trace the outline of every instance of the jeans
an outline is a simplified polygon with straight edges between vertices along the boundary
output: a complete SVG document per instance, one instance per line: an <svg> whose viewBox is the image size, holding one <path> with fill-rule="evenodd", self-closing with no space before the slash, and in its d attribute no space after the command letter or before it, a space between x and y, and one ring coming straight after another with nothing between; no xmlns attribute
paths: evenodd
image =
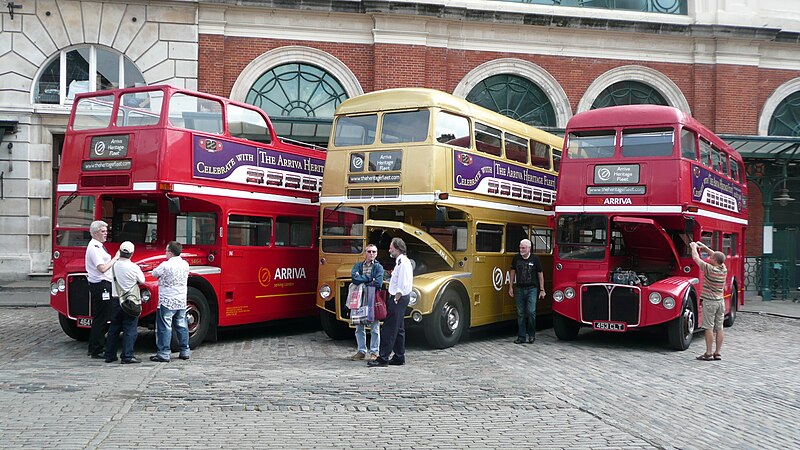
<svg viewBox="0 0 800 450"><path fill-rule="evenodd" d="M518 330L518 338L525 340L526 336L535 337L536 325L536 312L538 293L538 288L534 286L526 287L515 286L514 293L516 302Z"/></svg>
<svg viewBox="0 0 800 450"><path fill-rule="evenodd" d="M157 353L160 358L169 360L171 353L171 346L172 328L175 327L180 347L180 356L190 357L189 339L189 335L186 317L186 309L171 310L163 306L158 307L156 321L156 341Z"/></svg>
<svg viewBox="0 0 800 450"><path fill-rule="evenodd" d="M375 321L370 324L371 331L370 348L370 352L377 355L379 353L380 343L380 321ZM356 325L355 335L358 349L358 351L367 355L366 346L366 327L364 324Z"/></svg>
<svg viewBox="0 0 800 450"><path fill-rule="evenodd" d="M111 324L108 331L105 347L105 360L111 360L116 359L117 355L118 337L121 330L122 333L122 350L120 356L122 360L128 360L134 357L134 347L138 334L138 317L133 317L123 312L119 305L119 297L114 297L109 301L111 312Z"/></svg>

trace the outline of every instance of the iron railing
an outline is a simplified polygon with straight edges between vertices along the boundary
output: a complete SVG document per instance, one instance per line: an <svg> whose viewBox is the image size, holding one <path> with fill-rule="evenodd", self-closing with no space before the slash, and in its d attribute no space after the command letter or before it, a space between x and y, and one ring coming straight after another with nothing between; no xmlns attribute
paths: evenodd
<svg viewBox="0 0 800 450"><path fill-rule="evenodd" d="M596 8L645 12L685 15L688 15L687 0L494 0L500 1L546 5L577 7Z"/></svg>

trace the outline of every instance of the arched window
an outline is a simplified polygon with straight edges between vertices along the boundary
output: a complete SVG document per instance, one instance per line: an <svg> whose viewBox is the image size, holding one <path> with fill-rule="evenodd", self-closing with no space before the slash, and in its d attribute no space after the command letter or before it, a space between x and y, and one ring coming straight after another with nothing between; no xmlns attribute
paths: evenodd
<svg viewBox="0 0 800 450"><path fill-rule="evenodd" d="M779 136L791 136L795 137L800 136L800 91L797 91L784 98L777 106L769 122L768 134Z"/></svg>
<svg viewBox="0 0 800 450"><path fill-rule="evenodd" d="M554 108L549 98L541 88L526 78L509 74L500 74L488 77L476 84L466 97L468 101L533 126L542 127L554 127L558 125Z"/></svg>
<svg viewBox="0 0 800 450"><path fill-rule="evenodd" d="M94 45L87 45L61 51L50 61L40 73L37 81L34 85L33 99L34 103L57 104L62 104L73 101L75 94L123 87L131 87L140 86L145 84L144 78L136 66L130 59L115 51Z"/></svg>
<svg viewBox="0 0 800 450"><path fill-rule="evenodd" d="M606 88L600 93L592 104L591 109L597 109L612 106L640 104L669 105L662 94L652 87L646 84L635 81L621 81L612 84Z"/></svg>
<svg viewBox="0 0 800 450"><path fill-rule="evenodd" d="M326 71L316 66L298 63L290 63L277 66L269 70L259 77L248 91L245 101L262 109L271 117L297 117L332 118L336 107L343 101L349 97L339 81Z"/></svg>

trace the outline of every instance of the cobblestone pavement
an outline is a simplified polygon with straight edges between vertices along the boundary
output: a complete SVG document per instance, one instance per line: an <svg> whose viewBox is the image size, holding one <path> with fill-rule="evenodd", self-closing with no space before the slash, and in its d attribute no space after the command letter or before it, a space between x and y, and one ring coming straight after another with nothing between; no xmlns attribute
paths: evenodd
<svg viewBox="0 0 800 450"><path fill-rule="evenodd" d="M412 338L406 366L369 369L362 363L345 359L354 351L353 341L331 342L312 322L296 322L224 333L218 343L207 343L194 352L191 360L157 364L145 360L154 352L154 333L141 329L136 351L144 363L130 367L87 358L85 344L73 341L61 333L55 312L48 308L0 308L0 448L361 448L800 448L800 320L740 313L735 327L727 329L723 362L703 362L693 359L703 348L699 334L688 352L666 350L659 336L644 333L623 335L599 334L586 330L572 343L557 342L551 329L540 331L535 345L513 345L513 328L485 331L448 350L429 350Z"/></svg>

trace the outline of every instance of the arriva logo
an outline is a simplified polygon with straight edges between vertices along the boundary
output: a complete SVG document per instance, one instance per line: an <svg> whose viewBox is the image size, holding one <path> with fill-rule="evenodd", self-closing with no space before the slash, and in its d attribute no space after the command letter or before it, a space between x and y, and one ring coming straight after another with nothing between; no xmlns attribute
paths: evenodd
<svg viewBox="0 0 800 450"><path fill-rule="evenodd" d="M302 268L278 268L275 270L274 279L277 280L306 279L305 269L301 267Z"/></svg>
<svg viewBox="0 0 800 450"><path fill-rule="evenodd" d="M494 289L498 292L502 290L503 286L510 283L510 271L503 272L503 270L495 266L492 272L492 280Z"/></svg>
<svg viewBox="0 0 800 450"><path fill-rule="evenodd" d="M631 198L605 198L603 204L606 205L632 205L632 201Z"/></svg>

